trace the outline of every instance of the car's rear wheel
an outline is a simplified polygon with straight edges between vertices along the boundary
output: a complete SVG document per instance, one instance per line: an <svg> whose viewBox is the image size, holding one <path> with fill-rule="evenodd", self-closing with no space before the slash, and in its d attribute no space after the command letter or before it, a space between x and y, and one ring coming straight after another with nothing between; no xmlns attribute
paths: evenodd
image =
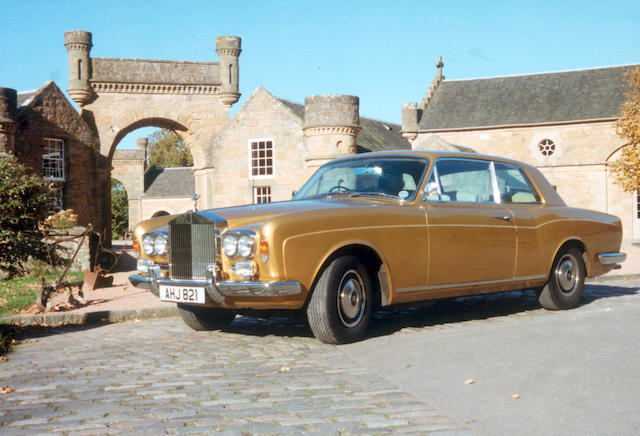
<svg viewBox="0 0 640 436"><path fill-rule="evenodd" d="M549 280L539 293L538 298L541 305L546 309L552 310L567 309L575 307L579 304L583 290L586 273L585 265L580 251L574 247L560 251L556 257L553 264Z"/></svg>
<svg viewBox="0 0 640 436"><path fill-rule="evenodd" d="M182 319L186 325L195 330L199 331L218 330L224 328L230 324L235 317L235 312L225 309L202 307L178 304L178 311Z"/></svg>
<svg viewBox="0 0 640 436"><path fill-rule="evenodd" d="M371 316L373 304L372 285L370 275L362 263L354 256L348 255L334 259L323 272L314 289L307 308L307 318L314 336L322 342L336 344L351 342L357 340L364 334Z"/></svg>

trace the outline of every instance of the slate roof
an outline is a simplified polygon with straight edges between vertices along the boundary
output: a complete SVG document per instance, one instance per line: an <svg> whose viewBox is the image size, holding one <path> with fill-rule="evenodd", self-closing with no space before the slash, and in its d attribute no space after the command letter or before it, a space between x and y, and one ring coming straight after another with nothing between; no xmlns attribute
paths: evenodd
<svg viewBox="0 0 640 436"><path fill-rule="evenodd" d="M420 131L511 125L520 125L617 118L627 89L625 76L626 72L640 65L624 66L539 74L466 80L445 80L439 85L424 111L419 126Z"/></svg>
<svg viewBox="0 0 640 436"><path fill-rule="evenodd" d="M147 169L144 176L145 190L145 198L154 197L191 197L195 192L195 180L192 167L170 168L157 168L152 166Z"/></svg>
<svg viewBox="0 0 640 436"><path fill-rule="evenodd" d="M32 98L37 94L38 90L35 90L31 91L17 92L17 105L18 107L29 104Z"/></svg>
<svg viewBox="0 0 640 436"><path fill-rule="evenodd" d="M360 117L360 125L361 129L357 138L358 152L403 149L411 149L409 141L401 135L401 126L396 124L376 120L368 118ZM277 99L291 110L297 116L302 120L304 119L304 105L281 99Z"/></svg>

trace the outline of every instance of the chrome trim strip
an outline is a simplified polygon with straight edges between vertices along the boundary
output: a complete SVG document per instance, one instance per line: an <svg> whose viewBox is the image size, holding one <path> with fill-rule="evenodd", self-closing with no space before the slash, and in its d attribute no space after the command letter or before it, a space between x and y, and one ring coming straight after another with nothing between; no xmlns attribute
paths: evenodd
<svg viewBox="0 0 640 436"><path fill-rule="evenodd" d="M598 259L600 263L605 265L622 263L626 260L627 254L625 253L603 253L598 255Z"/></svg>
<svg viewBox="0 0 640 436"><path fill-rule="evenodd" d="M505 279L484 281L439 285L420 287L398 289L396 292L401 293L417 292L424 291L442 289L475 286L505 283L530 280L547 278L547 275L537 275L533 276L520 277Z"/></svg>
<svg viewBox="0 0 640 436"><path fill-rule="evenodd" d="M492 187L493 194L494 198L494 202L497 204L502 204L502 199L497 178L495 166L495 162L492 160L490 163L490 172Z"/></svg>
<svg viewBox="0 0 640 436"><path fill-rule="evenodd" d="M257 296L273 297L291 295L297 295L302 292L302 288L299 282L274 282L270 283L256 282L219 282L215 284L224 296L244 296L259 297Z"/></svg>

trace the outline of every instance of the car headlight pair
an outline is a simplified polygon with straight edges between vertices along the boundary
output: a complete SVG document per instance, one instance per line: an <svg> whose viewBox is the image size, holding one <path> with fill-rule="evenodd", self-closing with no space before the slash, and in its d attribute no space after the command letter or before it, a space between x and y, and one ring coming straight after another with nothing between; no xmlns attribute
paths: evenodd
<svg viewBox="0 0 640 436"><path fill-rule="evenodd" d="M144 252L147 256L162 256L167 254L169 245L168 238L168 234L165 232L151 232L144 235L142 239L142 248Z"/></svg>
<svg viewBox="0 0 640 436"><path fill-rule="evenodd" d="M253 256L255 249L256 234L254 232L245 230L239 231L229 231L222 236L222 250L226 256L232 258L236 257L249 258Z"/></svg>

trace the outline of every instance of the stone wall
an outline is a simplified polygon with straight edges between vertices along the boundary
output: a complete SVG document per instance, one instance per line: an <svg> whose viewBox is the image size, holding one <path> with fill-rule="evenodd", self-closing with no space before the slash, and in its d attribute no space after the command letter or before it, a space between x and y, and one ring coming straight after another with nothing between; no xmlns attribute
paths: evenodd
<svg viewBox="0 0 640 436"><path fill-rule="evenodd" d="M250 98L214 141L212 148L213 158L210 190L215 207L253 203L253 186L271 186L272 201L290 200L292 189L298 189L312 172L306 168L304 157L306 153L303 143L302 119L296 116L291 110L261 87ZM268 139L273 141L274 153L274 176L249 178L249 140Z"/></svg>
<svg viewBox="0 0 640 436"><path fill-rule="evenodd" d="M212 86L219 85L219 64L215 62L196 62L126 59L92 58L92 70L91 83L106 82L152 84L187 85L199 85L208 84Z"/></svg>

